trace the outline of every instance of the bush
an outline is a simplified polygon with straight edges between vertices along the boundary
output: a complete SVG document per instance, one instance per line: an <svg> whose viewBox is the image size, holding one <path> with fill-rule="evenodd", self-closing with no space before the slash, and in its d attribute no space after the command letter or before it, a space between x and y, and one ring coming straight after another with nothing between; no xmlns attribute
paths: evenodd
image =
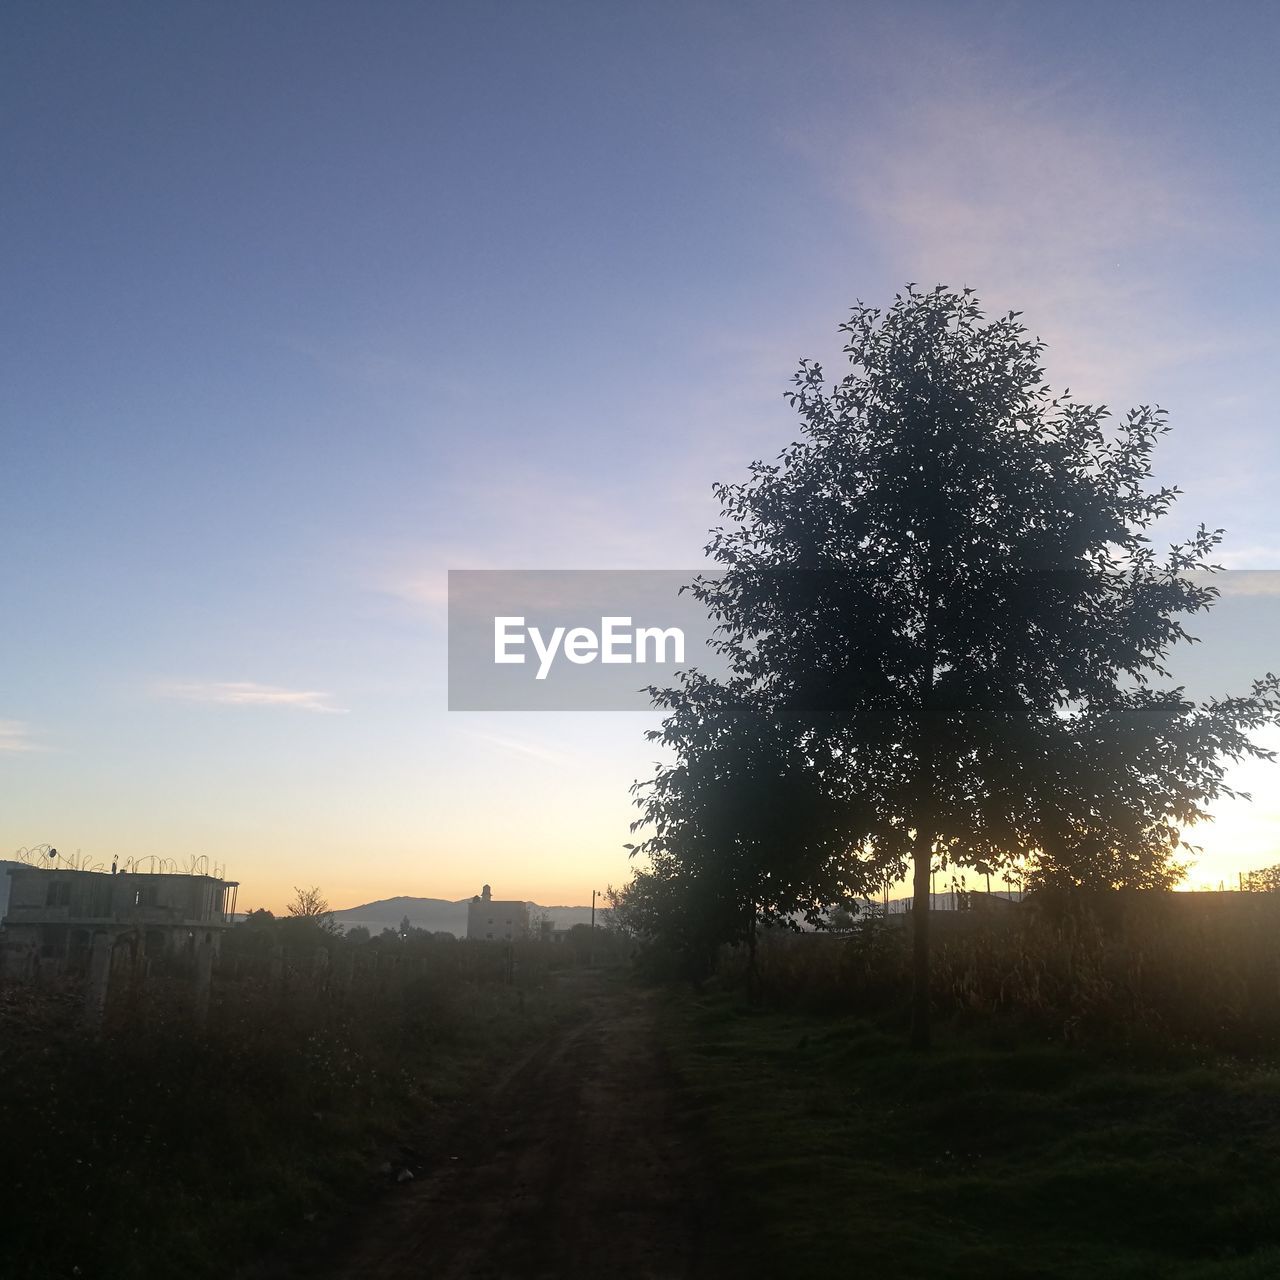
<svg viewBox="0 0 1280 1280"><path fill-rule="evenodd" d="M1061 1039L1148 1039L1210 1046L1234 1052L1259 1052L1280 1046L1280 896L1268 894L1213 895L1139 893L1024 904L996 917L980 913L938 913L934 916L932 994L937 1013L963 1021L1014 1020ZM907 1008L911 978L909 917L863 918L848 936L762 932L759 956L761 987L766 999L798 1008L891 1013ZM743 948L725 952L719 969L724 980L738 981L746 970Z"/></svg>
<svg viewBox="0 0 1280 1280"><path fill-rule="evenodd" d="M372 1171L407 1138L443 1121L456 1101L471 1096L520 1044L546 1028L556 1009L537 950L486 944L350 946L294 923L232 930L216 971L206 1020L199 1023L190 973L115 974L101 1035L85 1031L82 990L75 982L0 987L0 1127L13 1158L6 1181L13 1212L0 1243L0 1274L17 1279L59 1275L108 1275L120 1280L164 1274L225 1275L237 1252L247 1256L309 1231L310 1219L337 1212L377 1184Z"/></svg>

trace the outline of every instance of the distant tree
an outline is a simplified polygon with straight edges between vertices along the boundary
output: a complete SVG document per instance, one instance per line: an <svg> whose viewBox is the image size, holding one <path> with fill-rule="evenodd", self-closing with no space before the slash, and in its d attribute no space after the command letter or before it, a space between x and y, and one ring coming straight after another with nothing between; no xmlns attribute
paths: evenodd
<svg viewBox="0 0 1280 1280"><path fill-rule="evenodd" d="M247 911L241 923L234 928L226 941L228 957L238 955L255 963L265 962L272 949L280 940L280 931L284 924L270 910L258 908Z"/></svg>
<svg viewBox="0 0 1280 1280"><path fill-rule="evenodd" d="M329 904L317 887L303 889L295 886L295 896L286 909L288 918L300 922L316 927L326 933L336 934L341 932L341 927L334 918Z"/></svg>
<svg viewBox="0 0 1280 1280"><path fill-rule="evenodd" d="M315 919L330 914L330 906L317 887L303 889L295 886L295 897L287 906L286 910L289 917L303 919Z"/></svg>
<svg viewBox="0 0 1280 1280"><path fill-rule="evenodd" d="M1243 889L1250 892L1263 892L1280 893L1280 864L1256 870L1245 873L1243 880Z"/></svg>
<svg viewBox="0 0 1280 1280"><path fill-rule="evenodd" d="M713 531L708 551L724 572L692 586L717 623L734 682L759 699L816 777L817 811L841 842L851 884L913 874L913 1044L928 1044L930 873L953 864L987 872L1028 857L1040 884L1167 887L1182 873L1175 859L1185 829L1205 817L1232 760L1273 757L1254 743L1252 731L1280 720L1280 682L1270 673L1243 696L1194 704L1178 689L1156 687L1172 644L1189 638L1181 618L1209 608L1218 593L1205 578L1222 532L1204 528L1158 557L1148 533L1174 504L1177 489L1151 486L1153 449L1167 429L1162 410L1142 407L1109 430L1105 408L1051 395L1043 381L1041 342L1029 338L1014 313L988 321L971 292L908 288L885 313L859 305L843 328L851 372L829 387L818 364L803 362L789 398L802 420L801 436L771 463L755 462L747 483L716 486L726 524ZM678 759L658 774L672 777L676 827L693 820L701 795L678 780L688 758L677 742ZM756 868L726 877L734 884L759 882ZM737 859L742 844L728 840L716 857ZM668 730L684 709L668 700ZM654 866L660 884L672 883L672 869Z"/></svg>
<svg viewBox="0 0 1280 1280"><path fill-rule="evenodd" d="M631 921L627 918L625 900L628 885L624 884L621 888L615 888L610 882L605 889L605 898L610 912L612 927L623 937L632 938L636 936ZM634 843L626 846L629 851L635 848Z"/></svg>
<svg viewBox="0 0 1280 1280"><path fill-rule="evenodd" d="M642 866L634 869L622 888L609 890L615 927L626 936L638 941L649 940L672 928L684 904L678 885L670 884L655 868ZM637 845L628 845L629 850L636 851Z"/></svg>
<svg viewBox="0 0 1280 1280"><path fill-rule="evenodd" d="M369 943L371 936L370 931L367 927L360 925L356 925L345 930L344 937L350 942L356 944L360 944Z"/></svg>
<svg viewBox="0 0 1280 1280"><path fill-rule="evenodd" d="M834 932L847 932L853 928L855 923L855 917L845 905L837 904L828 911L825 922L825 928Z"/></svg>

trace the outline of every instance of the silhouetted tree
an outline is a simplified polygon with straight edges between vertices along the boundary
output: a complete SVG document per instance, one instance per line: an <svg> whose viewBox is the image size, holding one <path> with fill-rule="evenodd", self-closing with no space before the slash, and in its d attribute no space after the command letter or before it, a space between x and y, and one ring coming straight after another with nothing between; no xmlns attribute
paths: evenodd
<svg viewBox="0 0 1280 1280"><path fill-rule="evenodd" d="M1108 433L1106 409L1051 395L1043 382L1041 342L1029 338L1015 313L988 321L970 291L907 289L885 313L859 305L843 327L851 372L829 387L818 364L802 363L789 398L804 423L799 438L772 463L754 463L747 483L716 486L727 524L713 531L708 551L725 571L692 587L717 622L734 683L762 703L822 782L814 789L851 866L846 882L913 873L914 982L912 1043L929 1040L929 889L931 869L957 863L984 872L1029 856L1042 882L1167 887L1181 872L1173 860L1182 833L1220 793L1227 762L1251 755L1270 759L1249 734L1280 716L1280 686L1270 674L1246 696L1195 705L1178 689L1151 688L1173 643L1188 638L1181 617L1208 608L1218 593L1203 577L1222 532L1204 528L1158 557L1146 535L1176 500L1177 489L1151 486L1151 456L1166 423L1160 409L1137 408ZM658 777L672 776L677 827L698 812L698 787L679 794L688 745L676 742L681 758ZM767 809L767 786L754 807Z"/></svg>
<svg viewBox="0 0 1280 1280"><path fill-rule="evenodd" d="M846 906L838 904L828 912L825 924L826 929L837 932L847 932L853 928L855 923L854 915Z"/></svg>
<svg viewBox="0 0 1280 1280"><path fill-rule="evenodd" d="M303 889L295 886L295 897L287 906L286 911L289 919L316 927L326 933L336 934L341 932L341 927L334 918L329 904L317 887Z"/></svg>
<svg viewBox="0 0 1280 1280"><path fill-rule="evenodd" d="M796 730L798 724L746 680L719 682L693 671L682 673L676 687L650 690L656 706L667 712L661 728L646 735L670 750L675 760L632 788L641 813L631 828L650 832L632 851L647 855L651 868L637 880L622 910L631 927L644 917L651 936L661 937L683 954L698 976L708 971L721 942L747 942L749 950L748 974L754 989L756 922L787 923L800 914L816 922L825 903L862 891L860 866L844 857L843 833L848 815L835 811L820 758L822 743Z"/></svg>
<svg viewBox="0 0 1280 1280"><path fill-rule="evenodd" d="M1246 872L1242 878L1244 891L1263 892L1280 893L1280 864L1268 867Z"/></svg>

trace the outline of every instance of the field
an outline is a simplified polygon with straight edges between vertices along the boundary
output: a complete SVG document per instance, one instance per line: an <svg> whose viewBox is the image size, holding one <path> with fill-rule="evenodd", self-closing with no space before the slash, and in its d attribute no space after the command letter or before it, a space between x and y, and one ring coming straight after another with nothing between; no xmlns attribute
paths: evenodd
<svg viewBox="0 0 1280 1280"><path fill-rule="evenodd" d="M245 954L228 960L215 983L207 1026L196 1027L181 979L114 993L101 1035L82 1028L82 994L74 984L0 986L0 1131L5 1138L7 1222L0 1244L0 1274L12 1279L85 1275L124 1280L162 1275L225 1276L243 1262L304 1248L420 1162L425 1148L503 1067L573 1014L573 1003L559 998L549 967L526 955L510 982L503 949L436 941L377 957L372 947L342 982L318 980L310 970L312 947L295 966L287 956L275 983Z"/></svg>
<svg viewBox="0 0 1280 1280"><path fill-rule="evenodd" d="M689 1104L704 1116L708 1151L743 1230L754 1233L761 1274L968 1277L1262 1278L1280 1274L1280 1069L1192 1052L1117 1053L1064 1046L1060 1040L994 1041L973 1030L946 1029L927 1057L904 1050L901 1029L856 1017L749 1009L734 995L673 997L663 1024Z"/></svg>
<svg viewBox="0 0 1280 1280"><path fill-rule="evenodd" d="M729 954L710 990L672 998L664 1025L683 1084L707 1118L709 1150L766 1257L803 1275L820 1274L842 1259L871 1275L1046 1277L1272 1276L1280 1273L1280 901L1275 894L1104 896L1084 903L935 918L933 979L936 1045L928 1055L906 1051L911 934L900 922L869 919L842 936L766 934L759 954L760 1003L749 1007L741 996L745 955Z"/></svg>
<svg viewBox="0 0 1280 1280"><path fill-rule="evenodd" d="M462 944L431 937L356 943L281 924L236 930L223 949L206 1018L181 971L114 983L101 1028L85 1027L83 993L72 981L0 986L0 1130L5 1136L8 1222L0 1244L0 1274L20 1280L54 1277L242 1276L249 1280L307 1276L547 1277L606 1265L621 1280L856 1273L916 1277L1259 1277L1280 1274L1280 986L1274 894L1232 904L1136 900L1065 915L1042 911L936 922L934 977L937 1044L927 1055L906 1050L909 933L871 920L838 937L768 933L760 944L757 1001L747 1002L743 954L729 952L708 984L654 983L616 961L625 947L603 935L593 957L553 945Z"/></svg>

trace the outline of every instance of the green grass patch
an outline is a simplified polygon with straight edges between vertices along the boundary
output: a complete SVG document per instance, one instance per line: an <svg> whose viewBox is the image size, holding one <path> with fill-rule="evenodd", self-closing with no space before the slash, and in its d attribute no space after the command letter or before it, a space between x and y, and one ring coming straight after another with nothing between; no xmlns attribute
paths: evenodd
<svg viewBox="0 0 1280 1280"><path fill-rule="evenodd" d="M985 1044L975 1031L945 1030L932 1054L912 1054L898 1037L873 1022L851 1017L747 1012L728 995L672 996L664 1023L677 1073L702 1116L712 1160L722 1172L738 1226L758 1237L763 1267L814 1276L849 1265L861 1274L921 1277L1085 1277L1236 1278L1280 1275L1280 1073L1266 1065L1204 1060L1188 1053L1109 1054L1045 1043Z"/></svg>

